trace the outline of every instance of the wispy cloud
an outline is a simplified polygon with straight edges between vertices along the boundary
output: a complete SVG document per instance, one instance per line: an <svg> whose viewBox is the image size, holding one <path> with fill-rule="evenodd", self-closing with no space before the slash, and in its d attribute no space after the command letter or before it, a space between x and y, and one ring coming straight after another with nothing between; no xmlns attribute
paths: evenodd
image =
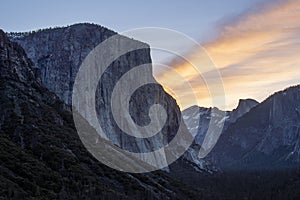
<svg viewBox="0 0 300 200"><path fill-rule="evenodd" d="M254 98L260 101L276 91L292 85L300 83L300 0L285 0L262 5L256 7L255 11L247 12L230 22L223 24L217 37L203 45L219 70L223 79L226 97L226 108L231 109L235 107L239 98ZM184 79L189 80L197 96L200 100L202 106L210 106L211 102L209 94L204 82L191 67L189 63L175 59L168 64L174 67ZM171 71L164 71L157 74L156 79L167 87L179 94L181 107L185 108L193 104L189 100L190 91L183 87L180 80L173 81ZM203 50L195 49L185 56L197 64L201 59L198 54ZM203 67L203 73L207 73L208 77L210 72ZM212 76L211 79L216 78Z"/></svg>

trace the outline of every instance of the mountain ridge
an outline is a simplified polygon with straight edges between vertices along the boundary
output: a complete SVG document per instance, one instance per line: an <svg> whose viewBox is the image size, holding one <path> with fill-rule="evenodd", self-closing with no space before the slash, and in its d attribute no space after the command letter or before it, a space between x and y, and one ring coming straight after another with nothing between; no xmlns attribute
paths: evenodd
<svg viewBox="0 0 300 200"><path fill-rule="evenodd" d="M289 166L293 167L299 163L299 145L297 142L300 140L298 131L300 124L300 116L297 111L300 110L299 99L300 89L300 85L296 85L287 88L281 91L276 92L270 96L243 116L238 119L235 123L231 124L221 137L215 148L208 157L212 160L216 159L214 163L220 165L224 168L228 169L232 167L235 168L262 168L266 167L268 168L284 166ZM286 160L281 160L281 157L286 157ZM292 146L295 150L289 150Z"/></svg>

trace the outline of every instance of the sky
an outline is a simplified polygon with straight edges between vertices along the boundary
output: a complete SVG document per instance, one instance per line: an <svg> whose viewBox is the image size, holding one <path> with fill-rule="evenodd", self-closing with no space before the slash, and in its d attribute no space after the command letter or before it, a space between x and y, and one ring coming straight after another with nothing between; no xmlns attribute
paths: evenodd
<svg viewBox="0 0 300 200"><path fill-rule="evenodd" d="M209 55L212 59L221 75L225 91L226 101L225 109L229 110L235 108L239 98L251 98L262 101L273 93L293 85L300 84L300 58L299 54L300 50L300 0L286 0L282 1L275 1L259 4L238 16L227 21L220 26L218 36L202 44ZM201 105L208 106L211 104L210 92L201 77L197 76L197 72L191 68L190 63L184 62L179 62L175 59L168 63L183 75L191 84ZM172 79L173 73L166 71L156 76L158 79L178 94L183 96L176 98L182 100L181 105L186 106L190 106L191 93L186 92L186 87L182 87L181 81L185 79L176 80ZM184 56L200 66L202 49L193 49ZM217 77L210 75L212 71L206 71L202 73L214 81Z"/></svg>
<svg viewBox="0 0 300 200"><path fill-rule="evenodd" d="M104 1L98 0L63 0L65 1L57 0L48 1L42 0L29 0L23 1L13 0L1 1L1 28L7 31L25 31L56 26L61 26L81 22L93 22L107 27L118 32L121 32L130 29L142 27L161 27L173 29L184 33L198 40L208 36L213 32L208 33L212 28L216 22L225 17L225 18L237 15L249 7L257 2L261 2L264 0L228 0L225 2L221 0L212 0L208 1L202 0L190 0L186 2L182 1L166 0L162 1L158 0L146 1L131 0L127 1L117 0Z"/></svg>
<svg viewBox="0 0 300 200"><path fill-rule="evenodd" d="M121 32L131 29L143 27L161 27L176 30L198 41L205 49L221 75L225 92L226 105L215 105L228 110L233 109L241 98L254 98L260 102L274 92L299 83L300 72L299 67L300 58L297 54L300 49L300 13L299 8L300 0L220 0L160 1L156 0L152 1L119 1L73 0L57 1L30 0L24 1L11 0L1 2L0 22L0 28L7 32L14 31L25 31L57 26L62 26L82 22L90 22L102 25L117 32ZM204 80L194 72L189 64L172 57L157 53L152 55L155 62L162 62L183 73L184 78L191 83L193 91L187 91L180 82L182 80L175 80L171 71L158 71L154 77L169 91L178 94L176 98L182 109L192 105L190 94L194 93L199 100L201 106L212 107L210 92ZM200 63L202 50L181 44L177 47L191 60L195 63ZM208 70L205 75L212 80L217 79Z"/></svg>

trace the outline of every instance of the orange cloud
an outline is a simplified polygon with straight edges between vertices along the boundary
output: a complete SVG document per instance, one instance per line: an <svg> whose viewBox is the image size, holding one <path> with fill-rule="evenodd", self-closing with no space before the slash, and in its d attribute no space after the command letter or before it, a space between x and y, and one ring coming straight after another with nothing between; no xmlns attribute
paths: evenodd
<svg viewBox="0 0 300 200"><path fill-rule="evenodd" d="M300 50L300 0L287 0L285 1L276 1L276 4L263 5L255 12L245 14L234 21L222 27L218 37L211 41L203 45L211 58L222 75L226 97L226 109L231 109L235 107L239 98L252 98L261 101L274 92L289 86L300 83L300 58L299 54ZM191 66L191 64L181 60L175 59L167 65L172 66L182 77L182 80L173 80L171 71L164 71L157 74L156 79L171 91L179 95L181 108L186 108L194 103L189 101L191 93L194 92L199 101L201 106L211 106L211 98L204 81ZM203 54L201 49L195 49L185 57L190 60L201 68L201 73L207 75L212 80L217 77L209 76L210 71L203 63ZM188 90L180 84L188 80L194 91ZM217 106L222 107L225 105L218 105ZM213 81L209 82L213 85Z"/></svg>

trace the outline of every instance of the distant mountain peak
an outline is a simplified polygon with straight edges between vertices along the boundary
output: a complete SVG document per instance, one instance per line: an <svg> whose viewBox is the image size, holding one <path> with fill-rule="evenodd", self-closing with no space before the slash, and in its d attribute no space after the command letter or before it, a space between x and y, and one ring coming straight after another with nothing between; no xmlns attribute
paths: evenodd
<svg viewBox="0 0 300 200"><path fill-rule="evenodd" d="M246 113L248 112L254 107L260 103L256 101L256 100L248 98L249 99L239 99L239 101L238 105L235 109L230 112L230 121L231 123L235 122L235 121Z"/></svg>
<svg viewBox="0 0 300 200"><path fill-rule="evenodd" d="M239 99L239 102L238 107L243 105L246 104L256 104L260 103L255 100L250 98L246 98L248 99Z"/></svg>

